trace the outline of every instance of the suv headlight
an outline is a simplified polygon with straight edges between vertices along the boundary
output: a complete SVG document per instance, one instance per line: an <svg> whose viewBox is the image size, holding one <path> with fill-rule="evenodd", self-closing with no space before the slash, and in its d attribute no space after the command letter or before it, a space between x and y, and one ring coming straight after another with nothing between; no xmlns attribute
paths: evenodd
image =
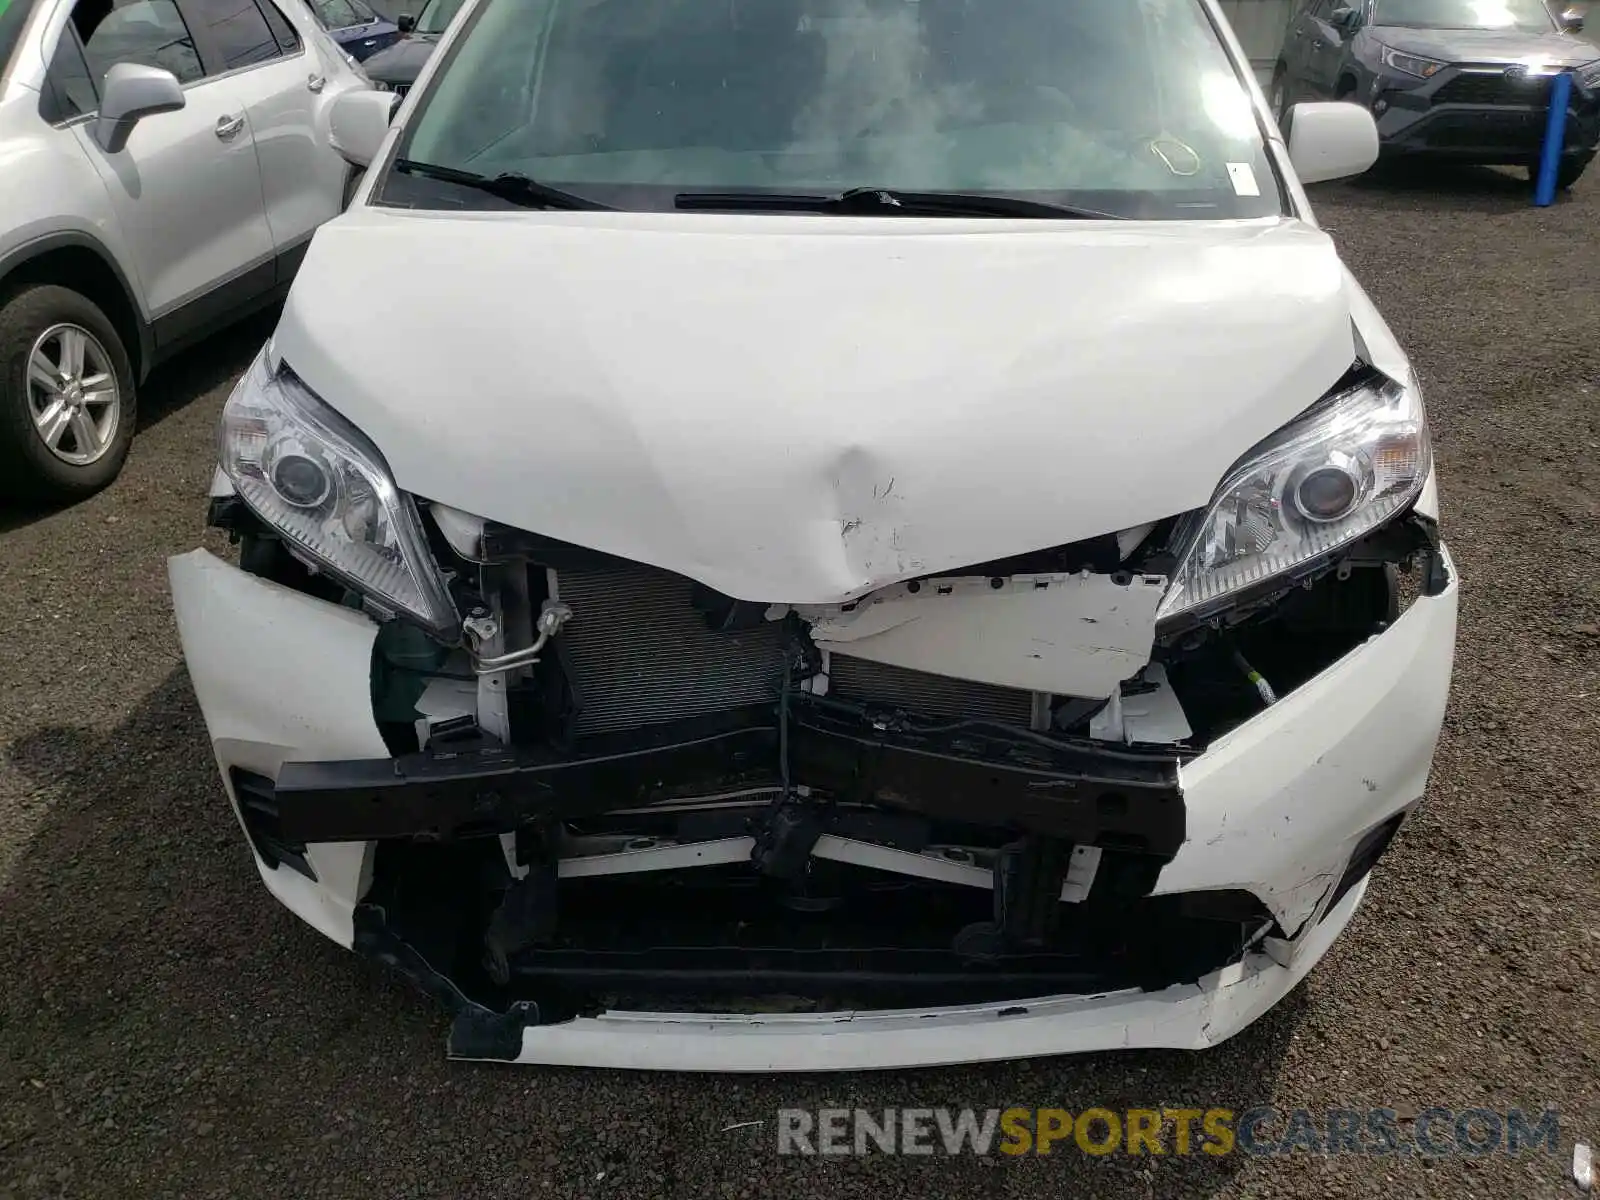
<svg viewBox="0 0 1600 1200"><path fill-rule="evenodd" d="M229 397L220 422L220 462L239 496L304 562L341 580L382 610L411 617L437 635L453 641L460 621L428 548L413 501L396 486L380 453L355 427L315 396L286 366L270 367L270 343L257 357Z"/></svg>
<svg viewBox="0 0 1600 1200"><path fill-rule="evenodd" d="M1389 47L1383 47L1381 54L1383 62L1388 66L1402 73L1428 79L1449 64L1441 61L1402 52Z"/></svg>
<svg viewBox="0 0 1600 1200"><path fill-rule="evenodd" d="M1161 619L1184 613L1200 619L1230 605L1238 592L1315 564L1387 521L1418 495L1431 469L1431 448L1420 392L1379 376L1332 395L1252 450L1230 470L1203 515L1185 522L1178 532L1179 563L1157 616Z"/></svg>

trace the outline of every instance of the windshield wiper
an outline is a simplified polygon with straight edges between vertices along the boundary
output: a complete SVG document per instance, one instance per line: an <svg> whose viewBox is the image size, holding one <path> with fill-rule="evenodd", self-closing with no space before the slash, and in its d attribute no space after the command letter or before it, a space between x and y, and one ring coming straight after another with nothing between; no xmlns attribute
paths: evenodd
<svg viewBox="0 0 1600 1200"><path fill-rule="evenodd" d="M858 186L833 195L793 194L754 191L681 193L675 197L675 206L681 210L736 212L794 212L854 215L965 216L1058 219L1126 220L1118 215L1089 209L1000 195L896 190Z"/></svg>
<svg viewBox="0 0 1600 1200"><path fill-rule="evenodd" d="M395 160L393 169L402 173L435 179L479 191L519 206L530 208L574 210L610 210L610 206L549 186L520 173L504 173L491 177L476 173L405 158Z"/></svg>

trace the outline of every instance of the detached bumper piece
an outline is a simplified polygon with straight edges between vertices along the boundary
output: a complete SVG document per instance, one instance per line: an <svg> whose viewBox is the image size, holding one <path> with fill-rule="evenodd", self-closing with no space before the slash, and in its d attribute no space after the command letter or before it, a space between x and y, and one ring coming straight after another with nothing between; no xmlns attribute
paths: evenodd
<svg viewBox="0 0 1600 1200"><path fill-rule="evenodd" d="M475 734L468 741L397 759L285 764L276 782L236 770L232 778L250 836L282 867L298 870L308 843L374 841L372 885L355 915L355 948L406 973L456 1014L451 1050L456 1057L513 1058L523 1028L616 1009L689 1012L835 1011L991 1002L1187 983L1239 958L1272 919L1248 892L1151 897L1149 892L1186 837L1177 758L1167 751L1111 750L982 722L882 727L849 705L799 695L779 715L761 708L577 741L570 750L510 749ZM642 848L673 855L668 870L616 863Z"/></svg>
<svg viewBox="0 0 1600 1200"><path fill-rule="evenodd" d="M519 883L495 879L502 866L480 840L445 847L392 841L377 848L373 887L356 913L354 949L405 973L451 1012L450 1056L460 1059L513 1060L519 1055L524 1029L619 1011L634 1013L778 1014L936 1009L1138 989L1152 991L1194 981L1242 957L1251 939L1271 922L1245 892L1142 897L1115 894L1139 873L1101 872L1105 894L1076 905L1058 904L1062 917L1040 940L1007 942L993 931L1004 920L998 895L818 861L801 886L730 866L650 876L563 879L552 893L537 866ZM518 930L504 917L509 909L528 922Z"/></svg>

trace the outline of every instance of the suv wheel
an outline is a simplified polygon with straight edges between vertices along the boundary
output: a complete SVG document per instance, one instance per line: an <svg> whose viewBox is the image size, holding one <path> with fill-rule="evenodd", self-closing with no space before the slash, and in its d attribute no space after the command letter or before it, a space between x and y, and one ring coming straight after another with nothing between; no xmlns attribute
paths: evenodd
<svg viewBox="0 0 1600 1200"><path fill-rule="evenodd" d="M116 329L97 305L76 291L54 285L36 285L20 290L0 305L0 487L19 499L66 503L102 489L118 475L132 442L136 416L135 386L130 359Z"/></svg>
<svg viewBox="0 0 1600 1200"><path fill-rule="evenodd" d="M1592 160L1593 155L1566 155L1559 162L1556 179L1557 187L1563 190L1570 189L1584 173ZM1537 168L1535 168L1535 178L1537 174Z"/></svg>
<svg viewBox="0 0 1600 1200"><path fill-rule="evenodd" d="M1556 188L1563 191L1571 188L1585 172L1595 156L1592 152L1591 153L1564 154L1559 161L1556 176ZM1536 160L1528 164L1527 171L1529 181L1537 186L1540 170L1540 163Z"/></svg>

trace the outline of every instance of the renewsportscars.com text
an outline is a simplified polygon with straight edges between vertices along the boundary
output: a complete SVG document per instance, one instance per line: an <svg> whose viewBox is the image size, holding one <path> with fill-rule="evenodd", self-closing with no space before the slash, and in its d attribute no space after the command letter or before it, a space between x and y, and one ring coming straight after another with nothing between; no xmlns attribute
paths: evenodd
<svg viewBox="0 0 1600 1200"><path fill-rule="evenodd" d="M1091 1155L1273 1155L1293 1153L1440 1157L1558 1151L1560 1122L1556 1111L1427 1108L1403 1119L1393 1108L1278 1109L1264 1106L1243 1110L1185 1107L1110 1109L1096 1106L1075 1112L1060 1108L780 1109L777 1122L779 1154L813 1155L960 1155L1081 1153Z"/></svg>

